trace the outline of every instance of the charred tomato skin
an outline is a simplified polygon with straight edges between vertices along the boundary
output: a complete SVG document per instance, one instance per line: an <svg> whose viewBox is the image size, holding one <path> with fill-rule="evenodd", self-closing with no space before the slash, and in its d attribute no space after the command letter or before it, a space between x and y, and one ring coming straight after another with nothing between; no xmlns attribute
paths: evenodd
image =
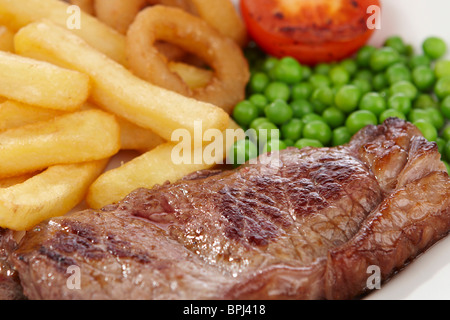
<svg viewBox="0 0 450 320"><path fill-rule="evenodd" d="M319 1L299 0L295 2L283 0L241 0L240 5L243 18L246 24L249 35L261 48L269 54L278 57L290 56L305 64L314 65L320 62L329 62L341 60L352 55L369 40L375 29L368 27L368 22L374 13L367 8L374 5L380 7L380 0L323 0Z"/></svg>

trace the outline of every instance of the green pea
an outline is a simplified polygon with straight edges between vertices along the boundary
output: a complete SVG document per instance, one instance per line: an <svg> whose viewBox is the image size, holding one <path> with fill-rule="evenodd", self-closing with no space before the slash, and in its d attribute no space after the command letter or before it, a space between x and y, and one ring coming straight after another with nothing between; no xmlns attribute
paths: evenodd
<svg viewBox="0 0 450 320"><path fill-rule="evenodd" d="M314 139L320 141L322 145L327 145L330 143L332 136L332 132L330 127L325 122L321 121L314 121L306 123L303 129L303 137L307 139Z"/></svg>
<svg viewBox="0 0 450 320"><path fill-rule="evenodd" d="M283 141L287 147L291 147L295 146L295 141L294 141L290 139L284 139Z"/></svg>
<svg viewBox="0 0 450 320"><path fill-rule="evenodd" d="M418 93L418 91L416 87L409 81L401 81L394 83L390 88L390 95L394 95L398 93L402 93L410 99L413 100L415 99Z"/></svg>
<svg viewBox="0 0 450 320"><path fill-rule="evenodd" d="M361 97L361 90L357 87L353 85L345 85L339 89L335 96L335 104L337 108L346 113L354 111L358 106L359 101Z"/></svg>
<svg viewBox="0 0 450 320"><path fill-rule="evenodd" d="M378 120L376 116L376 115L369 111L365 110L358 110L349 115L349 116L346 121L346 126L349 130L352 135L356 133L363 128L368 125L376 125L378 124Z"/></svg>
<svg viewBox="0 0 450 320"><path fill-rule="evenodd" d="M301 120L302 120L304 124L314 121L324 121L322 122L326 123L324 119L319 115L315 113L311 113L304 115Z"/></svg>
<svg viewBox="0 0 450 320"><path fill-rule="evenodd" d="M304 99L309 99L314 89L314 87L311 83L307 82L301 82L292 86L292 98L293 100Z"/></svg>
<svg viewBox="0 0 450 320"><path fill-rule="evenodd" d="M269 72L278 64L279 60L279 59L276 58L271 56L268 56L264 62L262 67L265 72Z"/></svg>
<svg viewBox="0 0 450 320"><path fill-rule="evenodd" d="M370 59L370 68L374 71L378 72L386 69L390 66L400 61L400 56L398 52L392 48L390 47L385 47L375 51L371 56Z"/></svg>
<svg viewBox="0 0 450 320"><path fill-rule="evenodd" d="M414 123L415 122L419 120L424 120L430 123L432 122L431 115L430 117L429 111L428 113L426 109L413 109L410 113L408 119L409 117L409 121Z"/></svg>
<svg viewBox="0 0 450 320"><path fill-rule="evenodd" d="M291 101L291 106L293 113L293 117L296 118L301 118L305 115L314 112L314 108L312 104L307 100L303 99L299 99L292 102Z"/></svg>
<svg viewBox="0 0 450 320"><path fill-rule="evenodd" d="M344 125L346 117L345 113L343 112L339 109L335 107L329 107L322 113L322 117L327 124L332 128L336 128L341 126Z"/></svg>
<svg viewBox="0 0 450 320"><path fill-rule="evenodd" d="M303 79L302 68L301 64L295 59L291 57L284 57L274 66L272 70L272 74L275 80L283 82L289 84L293 84L299 82Z"/></svg>
<svg viewBox="0 0 450 320"><path fill-rule="evenodd" d="M287 146L284 141L277 139L273 139L269 141L268 141L264 147L263 149L263 153L265 153L275 151L283 150L287 148Z"/></svg>
<svg viewBox="0 0 450 320"><path fill-rule="evenodd" d="M248 98L248 102L249 101L258 108L259 112L259 116L263 116L264 114L264 110L268 103L268 99L262 94L253 94Z"/></svg>
<svg viewBox="0 0 450 320"><path fill-rule="evenodd" d="M387 38L384 44L384 46L393 48L394 49L400 54L402 54L402 55L407 53L407 47L404 42L402 38L399 36L392 36L388 38Z"/></svg>
<svg viewBox="0 0 450 320"><path fill-rule="evenodd" d="M310 67L306 65L302 65L302 68L303 80L308 80L313 73L311 67Z"/></svg>
<svg viewBox="0 0 450 320"><path fill-rule="evenodd" d="M441 78L446 76L450 76L450 60L440 60L436 62L435 65L434 72L435 70L435 75L437 78Z"/></svg>
<svg viewBox="0 0 450 320"><path fill-rule="evenodd" d="M445 55L447 51L447 46L445 42L440 38L436 37L428 37L423 43L423 47L422 45L425 54L429 57L434 60L438 59Z"/></svg>
<svg viewBox="0 0 450 320"><path fill-rule="evenodd" d="M442 100L443 99L449 95L450 95L450 76L446 76L437 80L436 85L435 83L434 91L437 97Z"/></svg>
<svg viewBox="0 0 450 320"><path fill-rule="evenodd" d="M412 108L412 103L410 99L402 93L400 93L392 96L388 98L387 105L388 109L393 109L399 111L404 115L408 115Z"/></svg>
<svg viewBox="0 0 450 320"><path fill-rule="evenodd" d="M265 110L265 114L269 121L273 122L274 124L281 125L291 120L293 116L293 111L289 104L283 100L281 99L277 99L266 107Z"/></svg>
<svg viewBox="0 0 450 320"><path fill-rule="evenodd" d="M236 105L233 111L233 117L236 122L240 125L242 126L246 126L250 125L251 122L259 116L259 111L258 107L254 105L254 104L247 100L243 100L245 101L242 101Z"/></svg>
<svg viewBox="0 0 450 320"><path fill-rule="evenodd" d="M424 66L418 66L413 70L412 75L412 80L413 82L419 90L423 91L428 90L434 85L436 77L434 72L430 67Z"/></svg>
<svg viewBox="0 0 450 320"><path fill-rule="evenodd" d="M423 109L430 108L434 108L438 109L438 104L435 100L432 95L424 93L420 94L419 94L413 103L413 108L419 108Z"/></svg>
<svg viewBox="0 0 450 320"><path fill-rule="evenodd" d="M438 136L438 132L434 126L430 123L425 120L421 119L422 120L418 120L413 123L422 133L425 138L429 141L436 141L436 140Z"/></svg>
<svg viewBox="0 0 450 320"><path fill-rule="evenodd" d="M406 44L406 53L405 51L404 56L408 58L412 57L415 53L415 51L414 46L410 44Z"/></svg>
<svg viewBox="0 0 450 320"><path fill-rule="evenodd" d="M411 70L419 66L425 66L430 67L431 63L431 59L428 56L424 55L418 55L411 57L408 64Z"/></svg>
<svg viewBox="0 0 450 320"><path fill-rule="evenodd" d="M367 80L365 81L371 82L373 78L373 73L368 69L360 69L362 70L358 70L354 76L354 79L363 80Z"/></svg>
<svg viewBox="0 0 450 320"><path fill-rule="evenodd" d="M285 100L283 101L288 101L290 97L290 87L286 84L282 82L270 82L264 91L265 96L266 96L270 103L278 99Z"/></svg>
<svg viewBox="0 0 450 320"><path fill-rule="evenodd" d="M445 127L442 132L442 136L446 141L450 141L450 125L449 125ZM450 160L450 157L446 158L449 160Z"/></svg>
<svg viewBox="0 0 450 320"><path fill-rule="evenodd" d="M443 115L448 119L450 119L450 96L445 97L441 103L440 109Z"/></svg>
<svg viewBox="0 0 450 320"><path fill-rule="evenodd" d="M337 146L346 144L349 142L350 142L352 135L347 127L341 127L337 128L333 131L332 146Z"/></svg>
<svg viewBox="0 0 450 320"><path fill-rule="evenodd" d="M314 88L321 87L328 87L331 85L331 81L327 75L321 74L313 74L309 79L309 81L312 85Z"/></svg>
<svg viewBox="0 0 450 320"><path fill-rule="evenodd" d="M378 117L382 112L386 110L386 101L379 93L373 92L371 92L366 94L362 97L360 102L359 107L362 110L367 110L371 112L377 116Z"/></svg>
<svg viewBox="0 0 450 320"><path fill-rule="evenodd" d="M357 79L353 79L350 84L355 86L360 89L361 95L362 95L371 91L372 91L372 88L371 81L364 79L361 78Z"/></svg>
<svg viewBox="0 0 450 320"><path fill-rule="evenodd" d="M249 85L251 92L256 93L262 93L270 82L270 78L269 77L266 73L260 72L255 72L251 77Z"/></svg>
<svg viewBox="0 0 450 320"><path fill-rule="evenodd" d="M313 102L315 101L327 106L331 105L334 101L334 95L332 89L328 87L319 87L314 90L311 97L311 101Z"/></svg>
<svg viewBox="0 0 450 320"><path fill-rule="evenodd" d="M331 82L336 85L342 85L347 84L350 80L351 76L349 72L343 66L339 66L339 65L334 67L330 70L329 75Z"/></svg>
<svg viewBox="0 0 450 320"><path fill-rule="evenodd" d="M358 70L358 66L357 62L353 59L343 59L345 60L341 61L340 66L344 68L350 75L351 76L355 74Z"/></svg>
<svg viewBox="0 0 450 320"><path fill-rule="evenodd" d="M433 108L428 108L424 110L428 113L428 114L432 124L437 130L439 130L443 127L445 123L445 119L443 115L441 114L440 110Z"/></svg>
<svg viewBox="0 0 450 320"><path fill-rule="evenodd" d="M322 143L320 141L313 139L308 139L304 138L297 141L294 146L300 149L302 149L308 147L320 148L324 147Z"/></svg>
<svg viewBox="0 0 450 320"><path fill-rule="evenodd" d="M411 81L412 77L411 75L411 71L402 63L397 63L387 68L386 73L386 77L390 85L400 81Z"/></svg>
<svg viewBox="0 0 450 320"><path fill-rule="evenodd" d="M257 118L251 122L250 127L252 129L257 130L258 127L263 123L270 122L267 118L263 117L259 117Z"/></svg>
<svg viewBox="0 0 450 320"><path fill-rule="evenodd" d="M300 119L295 119L295 118L290 121L286 123L281 127L281 131L283 139L289 139L295 141L299 140L302 136L303 129L304 125L304 122Z"/></svg>
<svg viewBox="0 0 450 320"><path fill-rule="evenodd" d="M361 67L369 67L370 65L370 61L372 54L377 50L375 47L368 45L366 45L359 49L358 53L357 51L356 59L356 63Z"/></svg>
<svg viewBox="0 0 450 320"><path fill-rule="evenodd" d="M317 74L328 75L331 69L331 66L329 64L325 63L319 63L315 66L314 71Z"/></svg>
<svg viewBox="0 0 450 320"><path fill-rule="evenodd" d="M231 148L228 154L228 158L227 163L232 164L235 168L258 156L258 149L256 145L248 139L243 139L245 140L240 140L235 143Z"/></svg>
<svg viewBox="0 0 450 320"><path fill-rule="evenodd" d="M386 119L391 118L398 118L404 120L406 120L406 116L401 112L397 110L393 109L388 109L382 113L379 118L379 122L382 123L384 123Z"/></svg>
<svg viewBox="0 0 450 320"><path fill-rule="evenodd" d="M445 151L446 143L446 142L443 138L439 137L436 140L436 145L437 143L439 153L441 153L443 155Z"/></svg>
<svg viewBox="0 0 450 320"><path fill-rule="evenodd" d="M263 122L258 125L256 129L257 140L259 141L260 145L265 145L269 140L274 139L280 139L281 134L279 128L274 124L270 122Z"/></svg>
<svg viewBox="0 0 450 320"><path fill-rule="evenodd" d="M375 90L379 91L389 86L389 82L385 74L386 73L379 73L375 75L372 80L372 86Z"/></svg>
<svg viewBox="0 0 450 320"><path fill-rule="evenodd" d="M446 145L445 151L445 155L447 160L450 161L450 141L448 141Z"/></svg>

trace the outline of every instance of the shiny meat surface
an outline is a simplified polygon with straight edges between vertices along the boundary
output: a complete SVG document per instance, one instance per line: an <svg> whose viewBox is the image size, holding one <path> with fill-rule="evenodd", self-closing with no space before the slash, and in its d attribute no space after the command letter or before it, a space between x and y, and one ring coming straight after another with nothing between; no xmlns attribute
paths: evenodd
<svg viewBox="0 0 450 320"><path fill-rule="evenodd" d="M21 285L20 285L18 273L15 271L7 260L7 259L10 254L16 247L16 243L13 238L13 234L11 231L0 228L0 301L5 300L13 300L24 299L23 295Z"/></svg>
<svg viewBox="0 0 450 320"><path fill-rule="evenodd" d="M357 134L349 145L337 148L307 149L290 149L260 157L258 164L244 166L233 171L199 173L175 183L156 187L152 190L138 189L118 204L109 206L100 211L89 210L49 220L28 232L10 259L20 275L25 295L31 299L346 299L356 297L366 291L367 267L373 264L381 268L382 280L386 280L421 252L447 234L450 229L450 181L435 144L427 142L413 125L389 118L384 125L367 127ZM67 284L78 275L79 289ZM78 274L70 274L74 267Z"/></svg>

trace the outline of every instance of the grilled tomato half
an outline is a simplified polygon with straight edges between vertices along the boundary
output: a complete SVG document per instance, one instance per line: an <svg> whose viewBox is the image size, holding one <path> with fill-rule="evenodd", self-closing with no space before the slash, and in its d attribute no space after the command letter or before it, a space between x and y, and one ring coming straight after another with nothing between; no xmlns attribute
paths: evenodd
<svg viewBox="0 0 450 320"><path fill-rule="evenodd" d="M376 28L380 13L380 0L240 0L241 11L251 37L261 48L269 54L278 57L291 56L303 63L312 65L322 62L329 62L343 59L353 54L368 41Z"/></svg>

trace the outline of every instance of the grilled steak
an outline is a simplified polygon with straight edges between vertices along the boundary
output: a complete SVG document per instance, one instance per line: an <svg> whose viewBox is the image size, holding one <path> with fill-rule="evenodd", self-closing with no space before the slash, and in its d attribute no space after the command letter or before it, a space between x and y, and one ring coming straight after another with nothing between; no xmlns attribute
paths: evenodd
<svg viewBox="0 0 450 320"><path fill-rule="evenodd" d="M16 242L13 238L13 234L11 231L0 228L0 300L16 300L24 298L19 280L19 277L16 271L15 271L7 260L10 253L14 250L16 246Z"/></svg>
<svg viewBox="0 0 450 320"><path fill-rule="evenodd" d="M118 204L111 205L99 211L89 210L51 219L28 232L10 259L19 273L25 295L31 299L352 299L366 291L367 268L374 265L380 267L382 280L386 280L421 252L447 234L450 229L450 180L434 143L427 142L415 127L401 120L389 119L383 125L367 127L357 134L349 145L343 147L299 150L294 148L261 156L258 164L247 164L236 170L217 172L203 172L174 183L135 191ZM79 283L79 288L69 284L75 276Z"/></svg>

